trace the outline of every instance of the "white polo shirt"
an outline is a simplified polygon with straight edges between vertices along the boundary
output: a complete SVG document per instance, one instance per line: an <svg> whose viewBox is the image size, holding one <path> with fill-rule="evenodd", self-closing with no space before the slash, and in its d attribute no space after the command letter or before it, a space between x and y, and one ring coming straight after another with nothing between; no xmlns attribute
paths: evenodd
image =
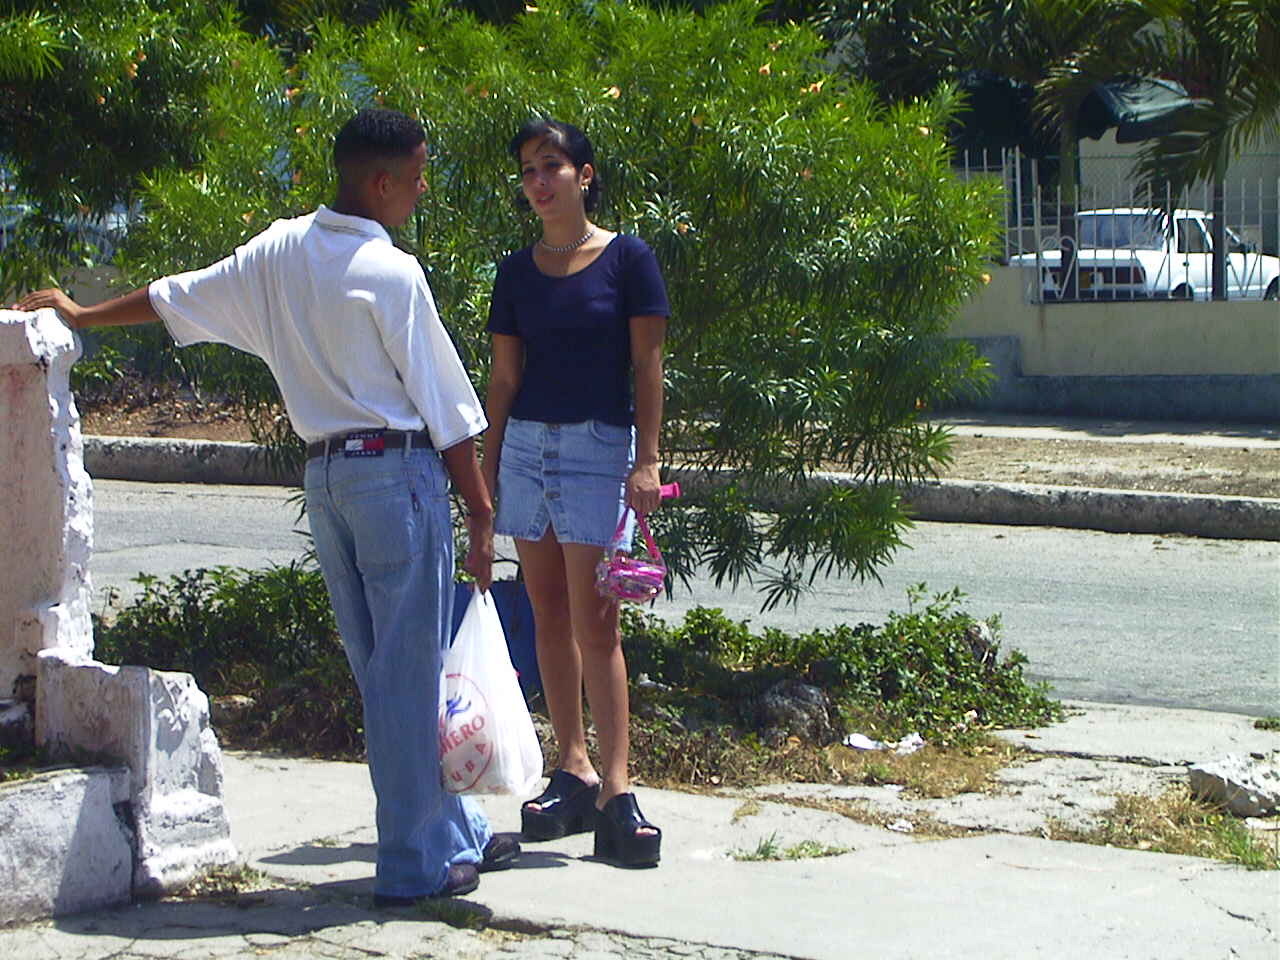
<svg viewBox="0 0 1280 960"><path fill-rule="evenodd" d="M150 301L178 345L220 341L264 359L279 385L294 430L307 442L362 429L428 430L437 449L444 449L481 432L488 426L481 405L454 346L442 324L423 270L415 258L395 247L385 229L373 220L338 214L323 206L310 215L276 222L225 259L206 268L159 279L149 286Z"/></svg>

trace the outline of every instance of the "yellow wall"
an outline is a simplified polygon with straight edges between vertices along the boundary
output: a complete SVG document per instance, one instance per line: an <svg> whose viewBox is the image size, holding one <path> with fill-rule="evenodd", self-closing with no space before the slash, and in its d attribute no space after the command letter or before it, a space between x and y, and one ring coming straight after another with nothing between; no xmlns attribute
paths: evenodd
<svg viewBox="0 0 1280 960"><path fill-rule="evenodd" d="M992 282L964 307L950 329L953 336L967 337L1013 335L1020 339L1023 375L1141 375L1280 374L1280 302L1231 302L1227 303L1160 301L1130 303L1028 304L1027 291L1035 275L1032 269L992 266Z"/></svg>

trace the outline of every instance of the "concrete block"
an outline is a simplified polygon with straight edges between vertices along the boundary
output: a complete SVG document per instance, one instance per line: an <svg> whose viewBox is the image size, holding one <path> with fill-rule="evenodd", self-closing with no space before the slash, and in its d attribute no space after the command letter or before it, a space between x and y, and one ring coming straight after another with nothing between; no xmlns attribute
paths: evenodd
<svg viewBox="0 0 1280 960"><path fill-rule="evenodd" d="M53 755L107 757L128 767L129 793L137 844L134 886L136 895L156 895L184 884L211 866L232 862L236 856L223 803L223 776L220 751L209 721L209 701L189 674L157 671L145 667L111 666L66 655L62 650L46 650L40 654L36 723L37 742Z"/></svg>
<svg viewBox="0 0 1280 960"><path fill-rule="evenodd" d="M128 771L123 768L89 768L42 773L28 780L0 784L0 923L80 912L129 902L133 883L133 851L128 820L117 812L128 796Z"/></svg>
<svg viewBox="0 0 1280 960"><path fill-rule="evenodd" d="M69 387L69 370L81 351L75 336L50 309L34 314L0 310L0 500L6 507L0 514L0 580L7 588L0 592L0 697L10 696L20 678L36 674L35 655L42 649L60 646L87 656L92 650L88 564L92 542L92 486L84 470L79 419Z"/></svg>
<svg viewBox="0 0 1280 960"><path fill-rule="evenodd" d="M1224 806L1235 816L1243 818L1270 816L1280 810L1280 765L1231 753L1215 761L1196 764L1189 769L1189 786L1195 796Z"/></svg>

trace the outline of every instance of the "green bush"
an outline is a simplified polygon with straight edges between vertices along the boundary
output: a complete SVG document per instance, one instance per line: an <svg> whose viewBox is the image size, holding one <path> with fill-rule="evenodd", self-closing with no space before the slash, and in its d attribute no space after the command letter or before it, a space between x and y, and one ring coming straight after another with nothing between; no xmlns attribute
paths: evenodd
<svg viewBox="0 0 1280 960"><path fill-rule="evenodd" d="M122 607L113 595L114 617L95 622L96 656L107 663L137 664L191 673L210 697L237 694L252 697L253 705L230 730L219 731L239 746L271 746L305 753L348 756L363 753L361 704L332 616L320 571L297 562L260 570L220 568L191 570L166 580L144 575L135 579L144 589L134 601Z"/></svg>
<svg viewBox="0 0 1280 960"><path fill-rule="evenodd" d="M630 606L623 608L624 643L635 694L639 762L655 770L685 751L687 763L700 768L744 767L739 773L776 768L777 757L760 743L759 697L780 680L799 680L823 688L837 708L836 724L887 738L916 731L935 744L955 743L992 726L1036 726L1059 717L1060 709L1040 685L1028 684L1021 671L1026 659L1016 650L1000 657L997 622L990 620L990 640L980 634L977 620L956 608L962 595L954 589L926 601L923 585L910 591L908 613L892 613L884 626L843 626L796 635L769 628L758 634L715 609L695 608L676 626ZM191 672L209 695L243 694L255 702L233 729L222 731L237 746L273 746L295 751L348 756L362 752L361 704L333 623L323 581L317 570L298 563L255 571L225 568L193 570L168 578L138 577L144 591L108 623L97 623L97 656L104 661Z"/></svg>
<svg viewBox="0 0 1280 960"><path fill-rule="evenodd" d="M296 562L257 571L224 567L189 570L166 581L145 574L135 578L144 590L134 602L120 609L110 624L98 627L97 652L113 662L140 663L160 669L180 669L192 673L200 683L216 689L228 671L243 663L253 663L271 680L289 677L334 648L341 652L320 571Z"/></svg>
<svg viewBox="0 0 1280 960"><path fill-rule="evenodd" d="M978 621L956 608L963 595L957 590L936 595L925 603L923 585L911 589L907 614L891 613L885 626L844 626L795 635L770 628L754 635L744 622L731 621L718 610L698 608L689 612L681 625L669 626L656 617L628 608L624 618L628 664L633 677L645 676L676 691L667 704L685 717L691 712L711 722L729 722L742 729L752 729L754 700L780 679L800 680L824 689L838 707L846 728L856 721L863 731L890 738L917 731L932 743L953 743L981 730L1004 726L1036 726L1060 717L1060 706L1048 697L1044 685L1028 683L1021 672L1026 658L1015 649L1002 658L998 647L998 618L987 621L990 639L982 635Z"/></svg>
<svg viewBox="0 0 1280 960"><path fill-rule="evenodd" d="M531 115L549 113L582 126L595 141L605 190L599 223L646 238L662 263L672 303L663 448L669 462L695 471L662 534L678 575L706 563L717 578L761 584L767 604L798 598L815 568L864 579L890 559L910 525L898 493L900 485L934 475L948 458L946 433L928 422L927 411L983 387L986 366L969 344L946 337L951 317L980 283L998 224L998 184L960 181L950 170L946 130L960 102L951 90L910 105L883 108L867 88L829 70L822 38L808 25L758 23L759 4L732 1L694 12L632 4L545 0L502 27L481 22L445 0L418 0L404 11L358 27L328 19L317 24L304 51L286 51L229 23L214 20L201 36L203 49L219 50L203 78L198 168L158 170L143 180L144 219L131 231L121 266L134 283L212 262L280 216L295 216L333 199L330 138L354 109L374 103L409 111L426 125L431 154L428 192L396 241L421 261L464 361L483 387L490 352L484 324L496 262L538 235L537 218L515 212L518 178L504 147L517 126ZM180 351L188 377L243 404L261 440L299 449L283 423L259 416L277 399L271 377L259 362L220 347L198 346ZM783 508L779 494L835 464L865 481L855 488L815 487Z"/></svg>

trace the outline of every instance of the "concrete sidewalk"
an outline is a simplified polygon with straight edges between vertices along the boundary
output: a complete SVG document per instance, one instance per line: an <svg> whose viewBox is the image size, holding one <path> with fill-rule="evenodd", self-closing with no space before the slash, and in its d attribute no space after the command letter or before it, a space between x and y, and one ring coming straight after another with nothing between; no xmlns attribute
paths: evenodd
<svg viewBox="0 0 1280 960"><path fill-rule="evenodd" d="M914 485L906 494L914 516L922 520L1019 525L1061 526L1121 533L1165 534L1174 533L1215 538L1280 540L1280 499L1169 493L946 479ZM148 438L94 437L85 437L85 467L94 478L179 483L234 484L298 483L298 478L270 468L254 444ZM1069 440L1104 439L1113 442L1169 443L1208 446L1239 446L1280 451L1280 429L1264 425L1215 424L1045 418L992 414L979 416L957 415L937 418L957 434ZM845 474L823 473L814 476L813 483L850 484L856 481Z"/></svg>
<svg viewBox="0 0 1280 960"><path fill-rule="evenodd" d="M956 413L932 418L932 422L949 427L956 435L969 436L1010 437L1138 443L1171 443L1192 446L1224 446L1280 450L1280 427L1261 423L1230 424L1209 422L1159 421L1039 416L990 412Z"/></svg>
<svg viewBox="0 0 1280 960"><path fill-rule="evenodd" d="M378 912L370 903L373 852L372 795L364 765L236 753L226 756L226 796L236 842L245 860L268 875L264 890L225 901L170 901L0 929L0 955L29 960L129 960L146 957L504 958L700 957L715 960L753 957L874 958L1250 958L1274 960L1280 950L1280 873L1250 871L1207 860L1052 841L1000 831L999 821L959 839L925 839L856 822L837 814L787 802L785 786L744 806L746 792L706 795L638 788L642 807L664 830L664 862L654 870L626 871L591 860L589 834L528 846L515 869L484 876L478 892L442 906ZM1275 754L1280 735L1254 729L1247 717L1189 711L1077 704L1070 720L1045 730L1007 732L1004 736L1042 754L1017 767L989 803L1007 805L1032 792L1042 765L1067 757L1086 766L1053 797L1036 801L1065 817L1092 795L1108 764L1127 764L1156 778L1177 779L1187 759L1203 760L1229 752ZM780 849L809 840L848 850L836 857L748 863L733 857L771 838ZM518 828L517 802L511 798L484 798L497 831Z"/></svg>

